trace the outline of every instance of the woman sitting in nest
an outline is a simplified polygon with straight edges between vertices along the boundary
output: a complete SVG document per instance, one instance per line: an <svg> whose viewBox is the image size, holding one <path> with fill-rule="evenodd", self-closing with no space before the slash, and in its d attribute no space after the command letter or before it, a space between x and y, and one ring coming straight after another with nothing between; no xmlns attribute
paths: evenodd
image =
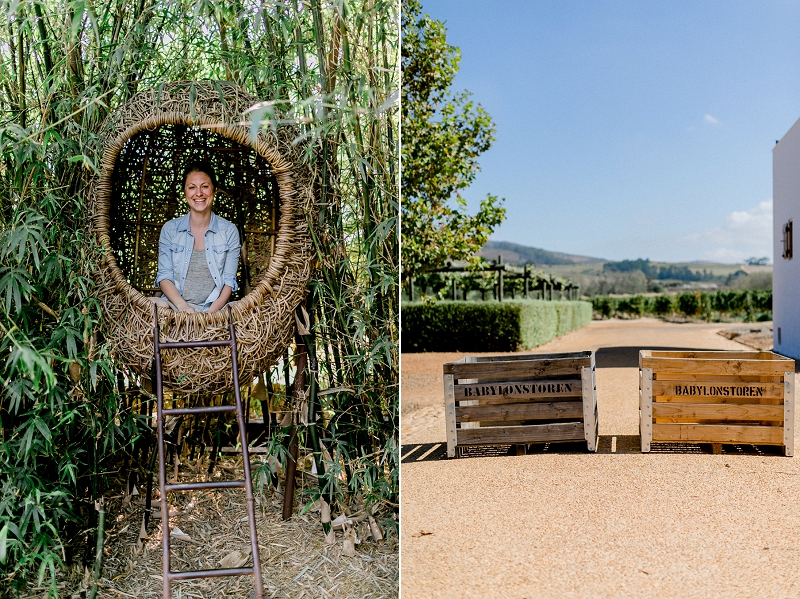
<svg viewBox="0 0 800 599"><path fill-rule="evenodd" d="M184 191L190 213L169 221L162 227L159 242L158 268L155 283L163 291L164 298L150 298L159 305L183 312L215 312L223 308L237 289L236 274L241 245L239 235L235 225L211 212L216 185L216 178L212 167L206 162L191 162L184 170Z"/></svg>

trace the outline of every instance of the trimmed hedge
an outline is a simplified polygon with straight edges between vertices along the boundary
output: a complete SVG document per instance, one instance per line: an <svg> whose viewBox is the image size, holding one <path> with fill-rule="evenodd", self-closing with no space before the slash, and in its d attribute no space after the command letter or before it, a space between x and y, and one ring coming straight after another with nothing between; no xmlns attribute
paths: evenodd
<svg viewBox="0 0 800 599"><path fill-rule="evenodd" d="M401 316L402 322L401 347L403 352L461 351L466 352L502 352L533 348L590 323L592 315L592 304L584 301L512 300L503 302L491 301L439 301L430 303L414 302L403 303Z"/></svg>

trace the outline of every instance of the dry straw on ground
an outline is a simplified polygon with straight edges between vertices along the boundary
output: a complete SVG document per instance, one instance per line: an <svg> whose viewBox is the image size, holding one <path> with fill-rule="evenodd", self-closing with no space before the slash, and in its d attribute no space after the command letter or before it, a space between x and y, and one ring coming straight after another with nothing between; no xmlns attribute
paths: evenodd
<svg viewBox="0 0 800 599"><path fill-rule="evenodd" d="M303 483L316 485L316 479L307 472L300 472L294 514L286 523L281 519L282 493L267 485L257 499L256 515L265 597L276 598L328 597L389 598L399 595L398 541L395 533L384 530L385 539L377 543L370 534L368 520L356 506L349 510L358 542L354 557L344 556L346 531L336 531L334 544L327 544L318 509L301 514ZM245 493L238 489L221 491L198 491L170 494L172 571L220 568L222 559L251 565ZM107 498L107 525L104 565L98 598L158 599L162 597L162 574L161 524L157 501L153 501L154 516L148 528L149 536L141 540L140 533L145 508L144 491L126 500L121 494ZM172 586L173 597L183 599L248 598L252 596L253 580L251 575L175 582ZM83 598L92 581L88 574L72 571L70 580L62 585L62 597ZM215 472L215 480L226 480L241 476L241 459L225 458ZM185 482L199 478L192 468L181 469L180 481ZM377 514L379 520L393 517L385 510ZM29 597L44 597L41 593Z"/></svg>

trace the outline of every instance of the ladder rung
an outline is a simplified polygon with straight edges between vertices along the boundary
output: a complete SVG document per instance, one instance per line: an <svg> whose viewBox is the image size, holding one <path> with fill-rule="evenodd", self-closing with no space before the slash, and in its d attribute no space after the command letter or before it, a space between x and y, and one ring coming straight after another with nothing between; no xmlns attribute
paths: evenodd
<svg viewBox="0 0 800 599"><path fill-rule="evenodd" d="M183 408L164 409L162 412L166 415L175 415L196 414L209 413L232 412L236 411L236 405L227 405L225 406L209 406L205 407Z"/></svg>
<svg viewBox="0 0 800 599"><path fill-rule="evenodd" d="M225 576L248 575L256 575L253 567L247 568L238 568L216 569L196 571L176 572L171 572L167 575L171 580L175 580L195 578L218 577Z"/></svg>
<svg viewBox="0 0 800 599"><path fill-rule="evenodd" d="M219 481L217 482L199 482L193 483L171 484L165 485L165 491L172 491L195 490L204 489L227 488L244 488L247 482L243 481Z"/></svg>
<svg viewBox="0 0 800 599"><path fill-rule="evenodd" d="M227 340L219 340L197 341L174 342L160 343L158 345L159 349L171 349L188 348L211 347L230 346L233 342L229 339Z"/></svg>

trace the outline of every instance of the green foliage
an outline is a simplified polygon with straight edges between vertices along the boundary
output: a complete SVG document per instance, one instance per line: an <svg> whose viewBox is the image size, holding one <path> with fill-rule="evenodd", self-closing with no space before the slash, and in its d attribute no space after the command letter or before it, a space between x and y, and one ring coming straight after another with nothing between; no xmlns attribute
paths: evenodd
<svg viewBox="0 0 800 599"><path fill-rule="evenodd" d="M656 315L663 316L671 314L675 311L675 305L674 296L666 294L655 297L654 299L652 312Z"/></svg>
<svg viewBox="0 0 800 599"><path fill-rule="evenodd" d="M615 298L606 296L596 296L591 299L593 310L598 313L604 318L611 318L616 313L617 305L617 301Z"/></svg>
<svg viewBox="0 0 800 599"><path fill-rule="evenodd" d="M747 290L756 290L763 291L772 289L772 272L757 272L750 274L742 270L738 270L727 277L724 284L732 289Z"/></svg>
<svg viewBox="0 0 800 599"><path fill-rule="evenodd" d="M751 304L754 309L760 311L772 311L772 289L767 290L758 290L750 291Z"/></svg>
<svg viewBox="0 0 800 599"><path fill-rule="evenodd" d="M649 259L638 259L636 260L625 260L617 262L608 262L603 265L603 272L626 272L641 271L648 279L693 281L710 280L714 278L713 274L705 270L701 271L691 271L687 265L675 265L659 266L651 264Z"/></svg>
<svg viewBox="0 0 800 599"><path fill-rule="evenodd" d="M488 113L479 105L470 100L470 94L466 91L454 94L449 91L457 72L460 56L459 50L447 43L444 24L423 14L419 0L402 0L403 137L402 260L404 278L441 266L449 259L466 259L478 252L494 229L505 218L505 210L496 196L488 195L475 215L466 213L466 203L460 193L474 180L478 168L477 157L488 149L494 139L494 125Z"/></svg>
<svg viewBox="0 0 800 599"><path fill-rule="evenodd" d="M574 301L515 300L500 302L492 301L480 302L448 301L426 302L411 302L403 304L403 315L402 352L455 351L467 352L514 351L518 349L530 349L588 324L591 320L591 306L588 302Z"/></svg>
<svg viewBox="0 0 800 599"><path fill-rule="evenodd" d="M634 317L641 317L645 312L645 298L639 294L635 296L629 297L619 299L617 305L617 312Z"/></svg>
<svg viewBox="0 0 800 599"><path fill-rule="evenodd" d="M657 275L655 278L662 280L670 279L684 281L710 281L715 279L713 274L704 269L703 271L691 271L687 265L669 265L667 266L661 266Z"/></svg>
<svg viewBox="0 0 800 599"><path fill-rule="evenodd" d="M521 343L520 317L521 309L516 303L491 301L483 302L445 301L434 302L411 302L403 304L402 323L402 352L438 351L514 351Z"/></svg>
<svg viewBox="0 0 800 599"><path fill-rule="evenodd" d="M677 296L677 300L678 310L686 316L697 316L703 313L703 298L706 294L702 294L698 291L690 291L682 293Z"/></svg>
<svg viewBox="0 0 800 599"><path fill-rule="evenodd" d="M521 349L530 349L543 344L555 338L587 325L591 322L591 303L583 301L558 301L520 300L522 317L521 321L522 339Z"/></svg>
<svg viewBox="0 0 800 599"><path fill-rule="evenodd" d="M658 267L651 265L649 259L639 259L635 260L625 260L617 262L608 262L603 265L603 272L631 272L635 270L638 270L642 272L649 278L656 278L658 271Z"/></svg>
<svg viewBox="0 0 800 599"><path fill-rule="evenodd" d="M722 290L715 292L689 291L676 295L664 294L654 297L637 296L621 297L597 296L591 299L593 311L601 318L609 318L619 314L629 317L638 317L648 314L664 316L678 312L689 317L703 317L710 320L714 313L742 316L749 321L771 319L772 301L772 291L751 291Z"/></svg>
<svg viewBox="0 0 800 599"><path fill-rule="evenodd" d="M56 571L83 556L85 547L92 547L95 523L93 501L113 484L106 474L117 470L134 442L150 428L129 406L137 388L126 389L124 365L115 363L103 340L101 318L91 277L97 255L84 226L83 198L100 156L101 124L109 113L138 91L170 81L210 79L231 81L277 106L283 117L303 124L304 135L311 139L321 191L320 212L312 227L319 268L315 282L313 310L321 388L340 387L356 391L325 396L320 437L340 469L329 467L321 486L335 498L358 495L368 503L398 503L398 263L399 131L398 96L399 20L396 3L311 2L262 3L249 0L183 0L91 3L80 0L1 1L5 25L0 30L0 282L0 348L3 354L0 408L0 597L29 584L57 597Z"/></svg>
<svg viewBox="0 0 800 599"><path fill-rule="evenodd" d="M448 272L435 271L422 274L414 278L414 297L425 296L432 296L438 299L453 299L453 287L456 293L455 299L467 299L464 293L480 292L483 300L497 298L498 282L498 271L483 269L488 263L482 259L475 266L477 270ZM564 278L529 269L528 274L529 297L533 300L535 292L541 294L545 284L549 292L553 288L553 297L558 299L561 292L565 300L571 292L566 289L573 283ZM525 281L523 269L518 267L506 267L503 276L504 299L522 299L524 293Z"/></svg>
<svg viewBox="0 0 800 599"><path fill-rule="evenodd" d="M601 295L612 294L632 294L643 293L648 290L648 282L647 278L642 271L637 270L622 272L613 272L600 277L594 276L577 277L577 282L580 283L582 292L586 295L591 297Z"/></svg>

